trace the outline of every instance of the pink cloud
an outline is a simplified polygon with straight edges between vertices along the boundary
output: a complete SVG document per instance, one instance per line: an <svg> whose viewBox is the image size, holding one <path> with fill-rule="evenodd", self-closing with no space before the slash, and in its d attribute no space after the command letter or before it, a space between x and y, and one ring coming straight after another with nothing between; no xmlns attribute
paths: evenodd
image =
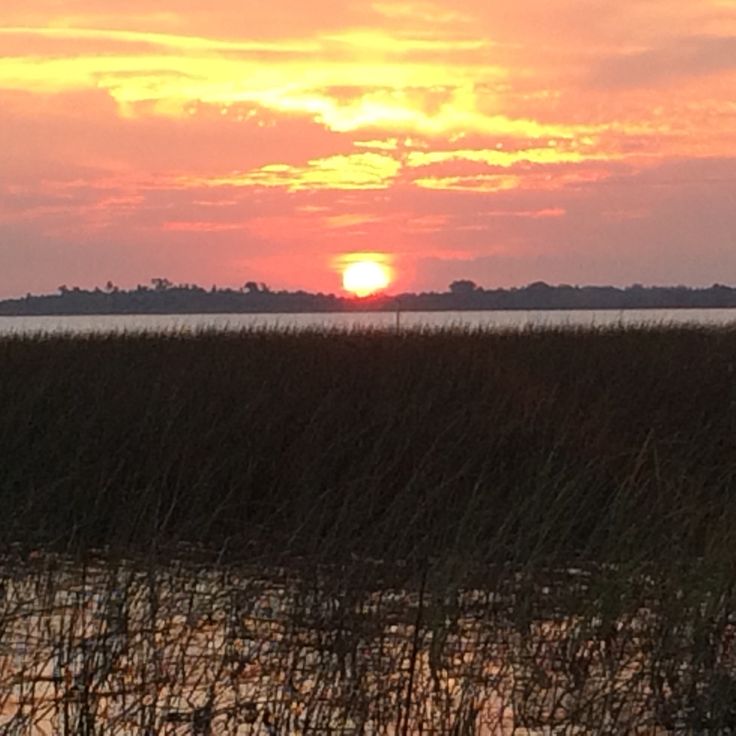
<svg viewBox="0 0 736 736"><path fill-rule="evenodd" d="M409 0L405 2L221 3L216 14L195 0L165 0L149 11L118 0L75 0L61 6L51 0L29 0L0 10L0 296L71 283L137 282L160 274L176 280L237 284L249 278L292 287L337 289L331 263L340 252L381 250L395 255L400 289L438 288L451 276L475 276L488 284L540 279L552 281L684 281L736 280L734 161L736 146L735 69L736 6L716 0L612 3L601 0L525 0L509 5L476 0Z"/></svg>

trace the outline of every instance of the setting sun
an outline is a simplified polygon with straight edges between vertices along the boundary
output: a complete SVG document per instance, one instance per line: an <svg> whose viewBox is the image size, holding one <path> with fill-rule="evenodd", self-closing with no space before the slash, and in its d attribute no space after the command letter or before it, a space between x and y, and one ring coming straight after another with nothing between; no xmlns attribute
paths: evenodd
<svg viewBox="0 0 736 736"><path fill-rule="evenodd" d="M355 261L346 265L342 273L343 289L359 297L365 297L387 288L391 281L391 269L379 261L366 259Z"/></svg>

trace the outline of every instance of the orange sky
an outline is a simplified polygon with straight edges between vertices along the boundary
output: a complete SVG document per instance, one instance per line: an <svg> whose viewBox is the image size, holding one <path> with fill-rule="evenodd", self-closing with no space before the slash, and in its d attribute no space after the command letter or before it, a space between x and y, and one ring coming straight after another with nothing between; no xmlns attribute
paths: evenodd
<svg viewBox="0 0 736 736"><path fill-rule="evenodd" d="M441 289L455 278L470 277L484 285L515 285L540 279L555 283L736 283L736 0L555 0L400 2L360 0L212 0L161 0L153 4L118 0L26 0L0 5L0 297L55 289L60 284L91 286L111 280L125 287L162 275L174 281L232 286L254 279L281 288L339 291L336 257L354 250L393 255L400 290Z"/></svg>

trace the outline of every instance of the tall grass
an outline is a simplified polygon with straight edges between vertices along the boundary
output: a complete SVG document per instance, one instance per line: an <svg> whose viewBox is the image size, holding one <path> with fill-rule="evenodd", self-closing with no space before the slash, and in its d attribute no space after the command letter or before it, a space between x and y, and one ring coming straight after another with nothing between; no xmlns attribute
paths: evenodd
<svg viewBox="0 0 736 736"><path fill-rule="evenodd" d="M350 555L419 559L444 554L494 560L571 557L618 560L623 556L704 555L728 529L724 521L732 511L736 426L736 330L670 329L545 330L521 332L245 332L66 338L5 338L0 341L0 499L8 511L0 522L0 540L70 550L106 547L148 552L151 544L202 543L233 556L315 556L327 560L349 559Z"/></svg>
<svg viewBox="0 0 736 736"><path fill-rule="evenodd" d="M447 331L274 332L7 338L0 339L0 542L5 550L5 593L0 599L0 645L15 647L40 628L25 660L0 669L0 681L52 683L58 695L25 700L45 703L57 733L260 733L280 722L278 733L502 733L506 729L554 727L557 733L620 733L736 727L734 660L736 558L736 329L673 328L528 330L523 332ZM138 719L134 726L101 714L113 694L128 691ZM126 633L111 635L111 610L126 611ZM151 651L167 661L151 675ZM247 688L233 673L239 666L248 671ZM74 716L62 711L74 692Z"/></svg>

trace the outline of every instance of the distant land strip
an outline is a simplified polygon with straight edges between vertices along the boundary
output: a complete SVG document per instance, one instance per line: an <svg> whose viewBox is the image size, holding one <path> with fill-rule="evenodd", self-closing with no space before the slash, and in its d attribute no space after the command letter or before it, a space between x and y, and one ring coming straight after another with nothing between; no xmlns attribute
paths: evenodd
<svg viewBox="0 0 736 736"><path fill-rule="evenodd" d="M552 285L539 281L523 287L486 289L469 280L458 280L451 283L447 291L392 294L382 293L363 298L299 291L273 290L263 283L248 282L240 288L206 288L193 284L176 284L164 278L154 278L150 284L124 290L109 282L105 286L91 289L61 286L55 294L33 295L0 301L0 316L235 313L282 313L406 311L533 310L616 310L635 309L736 308L736 288L718 283L704 288L681 286L644 286L637 283L629 287Z"/></svg>

